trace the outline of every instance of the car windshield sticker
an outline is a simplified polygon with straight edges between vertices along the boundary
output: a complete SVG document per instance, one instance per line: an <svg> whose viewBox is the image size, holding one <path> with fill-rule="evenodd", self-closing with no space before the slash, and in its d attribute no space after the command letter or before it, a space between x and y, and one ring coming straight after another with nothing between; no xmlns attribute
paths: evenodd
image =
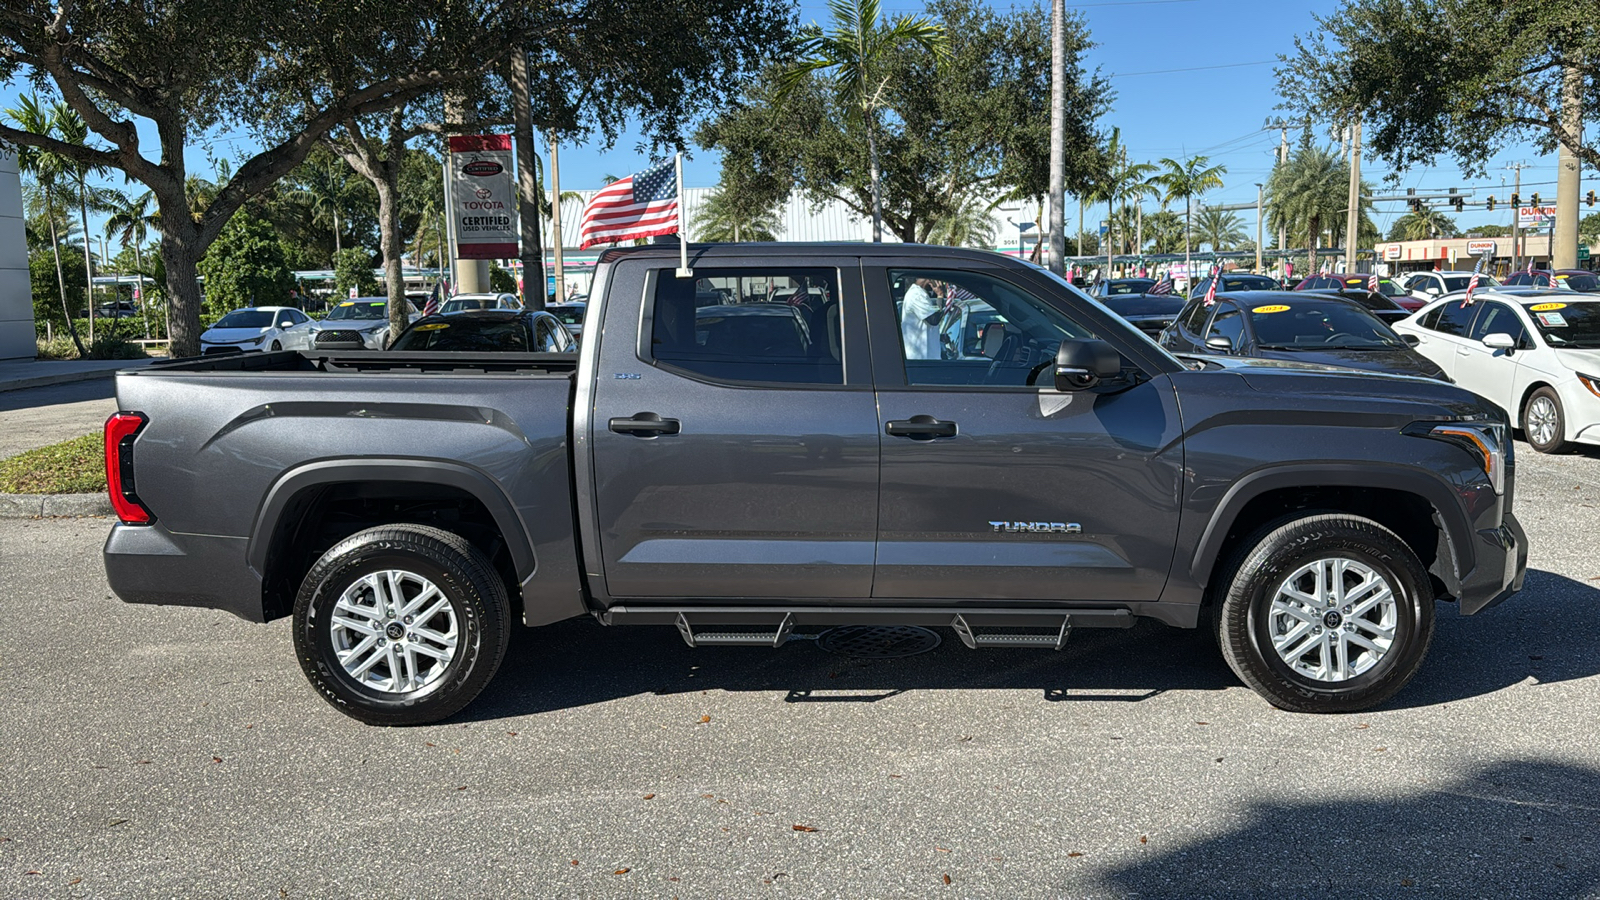
<svg viewBox="0 0 1600 900"><path fill-rule="evenodd" d="M339 304L340 307L347 307L355 305L353 301L346 301Z"/></svg>
<svg viewBox="0 0 1600 900"><path fill-rule="evenodd" d="M1251 313L1274 313L1287 311L1291 308L1286 305L1277 304L1273 305L1266 305L1253 308Z"/></svg>
<svg viewBox="0 0 1600 900"><path fill-rule="evenodd" d="M1568 304L1559 302L1551 302L1547 303L1542 303L1531 306L1530 310L1534 312L1544 312L1558 310L1565 308Z"/></svg>
<svg viewBox="0 0 1600 900"><path fill-rule="evenodd" d="M419 325L415 327L414 331L432 331L445 329L450 327L450 323L440 322L438 323L431 323Z"/></svg>
<svg viewBox="0 0 1600 900"><path fill-rule="evenodd" d="M1567 323L1561 313L1552 311L1536 314L1538 319L1543 326L1549 328L1566 327Z"/></svg>

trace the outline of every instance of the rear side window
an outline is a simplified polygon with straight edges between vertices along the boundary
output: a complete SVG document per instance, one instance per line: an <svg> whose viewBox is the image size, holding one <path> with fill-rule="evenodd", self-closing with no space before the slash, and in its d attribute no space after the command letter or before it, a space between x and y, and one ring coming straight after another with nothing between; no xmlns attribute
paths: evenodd
<svg viewBox="0 0 1600 900"><path fill-rule="evenodd" d="M1439 311L1436 323L1428 327L1445 334L1464 337L1468 335L1472 321L1479 309L1477 305L1464 305L1460 302L1453 301L1444 303Z"/></svg>
<svg viewBox="0 0 1600 900"><path fill-rule="evenodd" d="M1502 333L1510 335L1517 343L1519 347L1527 344L1526 331L1513 309L1501 303L1488 303L1471 330L1470 337L1474 340L1481 340L1489 334Z"/></svg>
<svg viewBox="0 0 1600 900"><path fill-rule="evenodd" d="M843 384L842 333L837 271L817 268L696 269L693 279L679 279L671 268L654 271L650 299L650 350L652 362L714 380L779 384Z"/></svg>

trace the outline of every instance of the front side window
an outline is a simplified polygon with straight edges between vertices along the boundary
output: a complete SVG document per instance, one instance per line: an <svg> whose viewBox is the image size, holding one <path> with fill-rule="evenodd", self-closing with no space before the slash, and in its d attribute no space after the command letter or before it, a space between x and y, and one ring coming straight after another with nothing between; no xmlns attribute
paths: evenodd
<svg viewBox="0 0 1600 900"><path fill-rule="evenodd" d="M837 271L817 268L757 268L726 270L696 268L694 279L678 279L672 269L656 270L650 290L650 355L655 363L719 381L785 384L843 384L842 327Z"/></svg>
<svg viewBox="0 0 1600 900"><path fill-rule="evenodd" d="M907 382L914 385L978 385L1025 386L1054 359L1062 340L1096 338L1095 334L1043 300L1010 283L988 275L954 270L896 269L887 271L904 356Z"/></svg>
<svg viewBox="0 0 1600 900"><path fill-rule="evenodd" d="M1207 338L1218 337L1224 337L1229 340L1231 349L1238 350L1243 342L1243 320L1238 309L1231 306L1225 306L1218 311L1207 334Z"/></svg>
<svg viewBox="0 0 1600 900"><path fill-rule="evenodd" d="M1210 311L1202 302L1194 302L1183 316L1180 322L1181 326L1190 333L1198 335L1204 324L1205 318Z"/></svg>

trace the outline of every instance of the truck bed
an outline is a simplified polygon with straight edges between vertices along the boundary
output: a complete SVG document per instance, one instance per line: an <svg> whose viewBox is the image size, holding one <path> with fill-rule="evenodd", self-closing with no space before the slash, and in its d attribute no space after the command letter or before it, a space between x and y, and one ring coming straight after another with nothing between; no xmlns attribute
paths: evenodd
<svg viewBox="0 0 1600 900"><path fill-rule="evenodd" d="M146 367L145 371L158 374L177 373L277 372L284 373L304 373L319 372L351 374L385 372L413 374L570 374L576 370L578 353L439 353L424 351L377 351L307 352L287 350L262 353L229 353L157 362Z"/></svg>

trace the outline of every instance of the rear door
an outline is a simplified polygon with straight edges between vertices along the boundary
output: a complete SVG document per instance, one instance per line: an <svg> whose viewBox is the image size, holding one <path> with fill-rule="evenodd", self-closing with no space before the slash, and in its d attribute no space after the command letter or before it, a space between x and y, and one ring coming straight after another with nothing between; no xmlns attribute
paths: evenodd
<svg viewBox="0 0 1600 900"><path fill-rule="evenodd" d="M1449 376L1454 380L1458 354L1468 341L1472 323L1482 304L1464 305L1461 301L1451 300L1429 310L1420 319L1420 327L1416 331L1419 341L1416 350L1440 367Z"/></svg>
<svg viewBox="0 0 1600 900"><path fill-rule="evenodd" d="M696 265L693 278L676 278L675 261L647 260L619 263L600 313L585 341L600 341L591 423L594 509L606 592L614 598L861 600L870 595L877 521L878 423L867 352L857 259L780 257L769 265L743 260L724 266Z"/></svg>
<svg viewBox="0 0 1600 900"><path fill-rule="evenodd" d="M1123 391L1063 393L1054 390L1052 362L1063 337L1096 337L1087 307L1045 277L965 260L942 265L915 257L864 264L883 450L874 599L885 600L1157 600L1164 584L1174 548L1182 461L1179 418L1170 381L1164 373ZM989 320L973 347L955 330L961 309ZM926 294L949 313L928 324Z"/></svg>

